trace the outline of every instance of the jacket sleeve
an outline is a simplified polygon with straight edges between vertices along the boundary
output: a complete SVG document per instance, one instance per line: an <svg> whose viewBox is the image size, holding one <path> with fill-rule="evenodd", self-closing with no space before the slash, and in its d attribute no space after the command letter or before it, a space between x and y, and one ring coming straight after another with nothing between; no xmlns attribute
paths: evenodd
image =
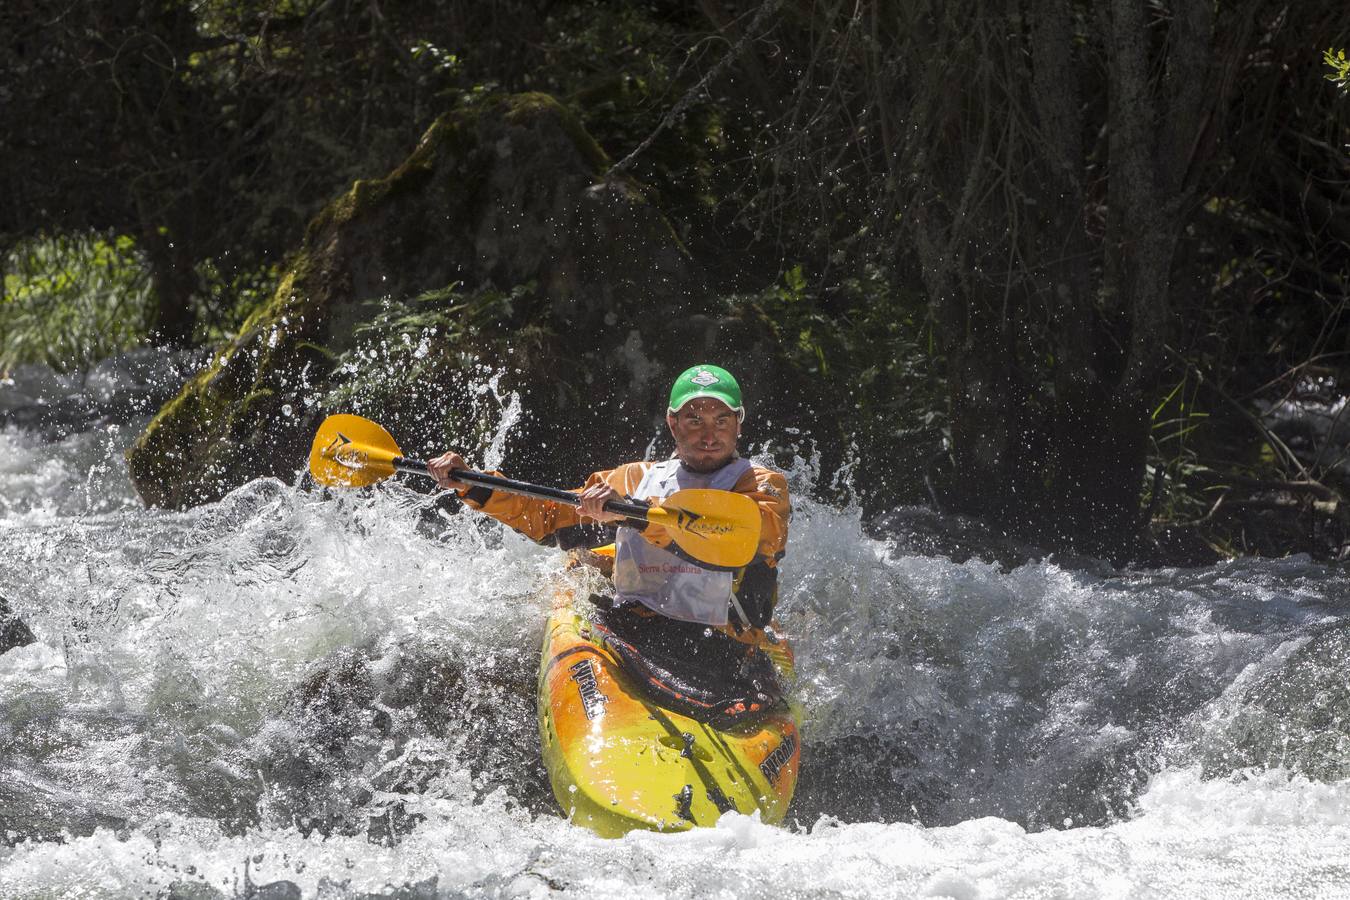
<svg viewBox="0 0 1350 900"><path fill-rule="evenodd" d="M558 545L565 549L576 546L589 546L605 542L599 537L604 528L603 524L581 516L577 508L567 504L515 495L475 485L460 495L466 504L485 513L537 542ZM601 482L608 483L624 496L630 496L640 483L648 463L629 463L616 469L592 473L579 491Z"/></svg>
<svg viewBox="0 0 1350 900"><path fill-rule="evenodd" d="M771 567L776 567L778 561L785 555L791 511L789 494L786 479L782 473L754 465L737 483L735 490L751 497L758 504L761 515L761 533L757 557Z"/></svg>
<svg viewBox="0 0 1350 900"><path fill-rule="evenodd" d="M557 545L565 549L577 546L594 546L612 539L599 536L603 526L593 520L581 518L578 508L552 501L535 499L474 486L460 495L466 504L487 514L537 542ZM761 534L757 558L773 568L785 553L790 515L790 501L785 477L778 472L756 466L745 472L733 490L749 495L759 505L761 516ZM643 500L633 495L651 462L638 462L591 474L582 489L605 481L623 496ZM657 525L648 525L639 532L657 547L667 547L673 542L669 531Z"/></svg>

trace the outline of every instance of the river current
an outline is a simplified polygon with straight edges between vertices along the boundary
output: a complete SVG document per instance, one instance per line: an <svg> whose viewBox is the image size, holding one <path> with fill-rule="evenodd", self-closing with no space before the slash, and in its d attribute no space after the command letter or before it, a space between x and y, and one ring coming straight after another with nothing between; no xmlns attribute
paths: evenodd
<svg viewBox="0 0 1350 900"><path fill-rule="evenodd" d="M712 830L600 840L560 817L540 761L533 692L549 584L562 555L396 481L367 492L329 494L274 480L253 481L217 503L180 513L143 508L127 480L122 454L146 420L139 415L46 431L12 418L0 431L0 594L37 640L0 653L0 898L341 898L394 897L798 897L1103 898L1350 897L1350 581L1344 568L1297 559L1243 559L1201 569L1132 570L1054 557L1013 565L945 556L903 529L869 536L859 511L807 499L817 474L808 460L772 459L789 473L797 502L778 612L795 645L804 718L803 773L789 823L778 828L732 813ZM509 470L510 403L501 433Z"/></svg>

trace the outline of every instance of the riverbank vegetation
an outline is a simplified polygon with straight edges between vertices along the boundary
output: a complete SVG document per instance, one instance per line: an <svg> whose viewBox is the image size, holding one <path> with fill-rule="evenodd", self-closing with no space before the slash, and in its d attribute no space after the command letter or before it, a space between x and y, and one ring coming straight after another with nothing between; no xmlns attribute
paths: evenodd
<svg viewBox="0 0 1350 900"><path fill-rule="evenodd" d="M604 152L610 176L634 179L703 270L723 315L770 330L792 370L838 401L841 424L817 429L870 511L918 501L977 516L1029 540L1126 559L1183 561L1220 553L1341 553L1347 541L1344 399L1350 359L1350 114L1343 52L1350 33L1339 2L1138 5L1107 0L1027 0L1015 4L724 0L544 4L520 2L67 2L58 17L37 0L17 0L0 13L0 83L18 128L0 133L0 181L14 201L0 207L5 293L0 309L0 362L77 366L140 341L217 346L266 302L313 216L358 179L380 178L404 159L436 116L528 90L557 96ZM510 297L525 284L462 284L465 297ZM387 325L392 338L408 321L386 315L361 333Z"/></svg>

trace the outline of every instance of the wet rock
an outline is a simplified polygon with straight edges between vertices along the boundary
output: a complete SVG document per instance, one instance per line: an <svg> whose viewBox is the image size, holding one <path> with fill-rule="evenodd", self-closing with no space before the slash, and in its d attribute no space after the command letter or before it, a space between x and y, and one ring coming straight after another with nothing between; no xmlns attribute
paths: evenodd
<svg viewBox="0 0 1350 900"><path fill-rule="evenodd" d="M1282 768L1320 781L1335 782L1350 778L1350 687L1345 674L1350 665L1350 627L1341 622L1324 627L1277 666L1273 666L1226 699L1220 712L1196 726L1202 730L1197 739L1198 757L1206 777L1227 777L1245 768Z"/></svg>
<svg viewBox="0 0 1350 900"><path fill-rule="evenodd" d="M942 803L950 798L946 787L923 775L919 759L910 748L906 735L844 734L822 742L808 743L802 752L804 762L790 816L804 825L810 825L822 816L847 821L930 821Z"/></svg>
<svg viewBox="0 0 1350 900"><path fill-rule="evenodd" d="M479 797L500 788L536 812L555 811L539 755L533 677L526 659L502 652L487 660L462 660L450 648L409 638L389 648L376 660L366 651L347 648L332 653L289 693L282 709L264 726L244 751L268 790L258 799L262 820L290 823L306 832L365 834L372 840L393 845L422 819L402 798L419 798L439 780L467 775L459 788Z"/></svg>
<svg viewBox="0 0 1350 900"><path fill-rule="evenodd" d="M872 516L867 523L868 534L890 542L898 552L947 557L957 562L975 559L995 563L1010 569L1033 559L1043 558L1049 554L1046 549L1033 545L977 519L965 516L940 512L929 507L917 506L899 506Z"/></svg>
<svg viewBox="0 0 1350 900"><path fill-rule="evenodd" d="M168 887L167 891L163 896L163 900L225 900L227 895L210 885L200 883L176 882Z"/></svg>
<svg viewBox="0 0 1350 900"><path fill-rule="evenodd" d="M244 896L249 900L302 900L302 893L298 885L288 881L277 881L262 885L249 887Z"/></svg>
<svg viewBox="0 0 1350 900"><path fill-rule="evenodd" d="M9 603L4 597L0 596L0 654L12 649L35 643L36 639L29 628L13 612Z"/></svg>
<svg viewBox="0 0 1350 900"><path fill-rule="evenodd" d="M317 831L323 834L352 832L362 819L359 809L371 798L361 775L382 750L383 734L368 662L360 652L347 648L332 654L291 692L281 713L263 726L249 750L268 792L259 802L273 820L291 822L303 832Z"/></svg>
<svg viewBox="0 0 1350 900"><path fill-rule="evenodd" d="M465 664L448 649L423 642L404 641L397 649L397 660L385 676L383 696L388 704L419 720L430 733L440 736L451 733L462 714L463 702L468 687L465 683Z"/></svg>
<svg viewBox="0 0 1350 900"><path fill-rule="evenodd" d="M0 846L13 846L24 841L59 841L73 835L88 835L102 827L122 834L128 823L126 818L81 802L73 803L68 793L43 776L34 777L23 769L0 769L6 778L0 780Z"/></svg>
<svg viewBox="0 0 1350 900"><path fill-rule="evenodd" d="M439 896L437 875L420 881L409 883L380 892L369 892L355 893L348 890L344 884L336 884L326 879L321 881L318 894L322 897L329 896L347 898L351 900L436 900ZM325 887L330 887L330 894L325 894Z"/></svg>

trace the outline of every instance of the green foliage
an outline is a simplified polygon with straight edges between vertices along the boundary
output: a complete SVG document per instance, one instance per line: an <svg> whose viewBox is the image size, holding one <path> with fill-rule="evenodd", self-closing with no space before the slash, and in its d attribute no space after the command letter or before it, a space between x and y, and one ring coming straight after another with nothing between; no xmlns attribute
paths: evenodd
<svg viewBox="0 0 1350 900"><path fill-rule="evenodd" d="M847 441L858 459L858 484L868 485L863 500L886 494L903 502L917 502L925 496L922 478L925 464L940 450L948 435L944 382L940 374L941 361L934 356L931 323L923 297L898 287L892 272L878 265L863 265L859 274L828 287L812 283L799 263L784 272L780 281L757 293L727 298L733 310L762 312L796 369L836 387Z"/></svg>
<svg viewBox="0 0 1350 900"><path fill-rule="evenodd" d="M5 257L3 294L0 304L0 371L23 363L44 363L62 372L83 369L101 359L134 346L147 336L155 301L143 259L131 237L90 234L41 237L22 243Z"/></svg>
<svg viewBox="0 0 1350 900"><path fill-rule="evenodd" d="M459 56L424 39L418 41L411 50L411 57L414 61L440 75L453 74L461 65Z"/></svg>
<svg viewBox="0 0 1350 900"><path fill-rule="evenodd" d="M1149 452L1144 489L1145 503L1154 518L1169 522L1195 520L1203 516L1212 500L1205 491L1186 491L1185 486L1210 475L1210 471L1195 440L1211 415L1199 407L1200 379L1188 368L1182 377L1156 405L1150 416Z"/></svg>
<svg viewBox="0 0 1350 900"><path fill-rule="evenodd" d="M1325 75L1326 79L1337 84L1342 91L1350 91L1350 60L1348 60L1344 49L1338 50L1326 49L1323 56L1325 63L1333 70Z"/></svg>
<svg viewBox="0 0 1350 900"><path fill-rule="evenodd" d="M1031 342L998 362L1019 367L1045 399L1066 355L1046 338L1064 305L1064 259L1083 261L1084 284L1100 282L1103 229L1119 219L1111 205L1130 193L1109 175L1107 48L1091 28L1074 21L1072 56L1082 79L1073 145L1083 136L1079 206L1060 209L1089 247L1065 248L1053 225L1064 195L1041 164L1053 136L1024 126L1035 50L1004 39L1031 33L994 4L948 3L917 29L906 4L789 4L722 76L703 82L749 26L755 4L448 0L435 4L335 4L314 0L166 0L134 16L107 15L105 3L69 3L52 19L35 0L16 0L15 27L0 37L0 77L32 87L10 97L10 118L27 126L0 136L11 194L0 207L5 292L0 303L0 367L38 360L73 369L143 339L154 306L142 250L153 250L160 274L195 270L195 279L163 279L171 311L193 304L194 340L210 344L236 331L248 313L271 295L278 263L318 208L354 180L387 170L446 108L535 89L562 96L615 162L660 130L631 168L734 311L776 330L793 366L847 404L859 453L910 474L941 439L948 414L924 291L956 314L943 323L998 316ZM1350 62L1344 49L1325 50L1323 74L1342 94L1316 85L1309 47L1343 43L1343 5L1320 0L1290 16L1279 7L1217 5L1215 33L1235 35L1244 8L1257 16L1240 30L1263 36L1256 51L1236 38L1211 47L1231 89L1201 121L1219 130L1187 162L1202 211L1182 231L1165 314L1183 367L1155 397L1149 464L1168 493L1153 503L1158 515L1186 521L1204 512L1213 473L1263 463L1236 448L1261 439L1248 420L1225 432L1215 421L1252 397L1311 359L1341 360L1347 340L1344 195ZM429 406L440 398L416 394L437 367L463 366L493 347L558 339L520 303L530 293L449 289L384 303L339 365L346 368L334 404L407 391ZM954 213L940 236L952 289L924 287L912 229L944 229L943 206ZM1164 16L1149 43L1160 52L1185 36ZM168 248L91 234L89 227L164 238ZM489 348L463 340L472 321L495 327ZM1103 315L1108 344L1131 333ZM1187 61L1179 50L1153 70ZM960 326L947 341L959 353Z"/></svg>
<svg viewBox="0 0 1350 900"><path fill-rule="evenodd" d="M830 373L830 356L840 360L845 350L846 335L836 322L826 315L815 297L807 293L807 283L802 266L798 263L783 273L781 284L773 285L751 298L777 326L798 367L815 375L827 377Z"/></svg>
<svg viewBox="0 0 1350 900"><path fill-rule="evenodd" d="M4 296L0 299L0 370L27 363L44 363L62 372L86 369L103 358L130 349L145 340L151 331L157 300L143 253L132 238L91 233L42 237L22 243L5 258ZM217 343L236 333L249 313L271 296L278 275L273 265L250 270L229 269L222 260L206 259L196 267L203 294L192 298L197 326L194 341L201 346Z"/></svg>

